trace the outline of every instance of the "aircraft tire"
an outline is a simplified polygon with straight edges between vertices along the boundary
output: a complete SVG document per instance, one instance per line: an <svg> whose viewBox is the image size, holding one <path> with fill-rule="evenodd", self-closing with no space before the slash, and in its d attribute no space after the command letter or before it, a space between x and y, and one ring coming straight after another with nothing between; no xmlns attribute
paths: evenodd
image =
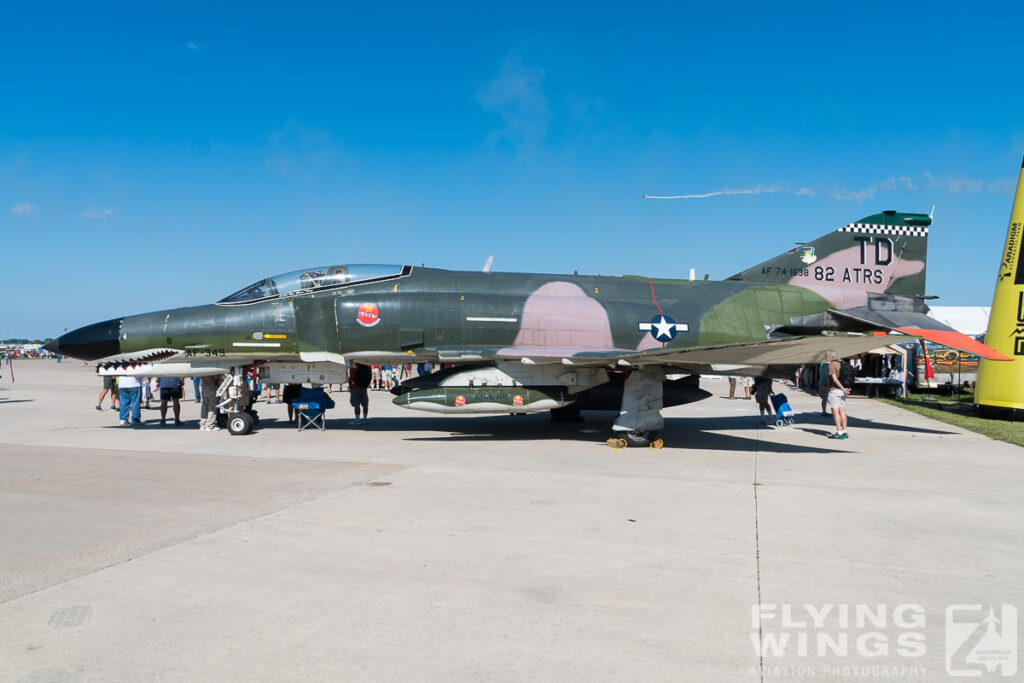
<svg viewBox="0 0 1024 683"><path fill-rule="evenodd" d="M228 430L231 435L244 435L249 433L254 425L254 421L251 415L245 412L233 414L228 421Z"/></svg>
<svg viewBox="0 0 1024 683"><path fill-rule="evenodd" d="M621 432L630 446L641 446L639 447L649 446L657 437L657 431L647 430L649 431L636 430L634 431Z"/></svg>

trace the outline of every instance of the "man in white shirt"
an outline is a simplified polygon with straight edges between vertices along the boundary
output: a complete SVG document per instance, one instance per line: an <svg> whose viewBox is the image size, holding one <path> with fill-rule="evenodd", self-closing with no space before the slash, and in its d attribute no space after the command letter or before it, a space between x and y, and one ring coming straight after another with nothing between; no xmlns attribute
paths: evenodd
<svg viewBox="0 0 1024 683"><path fill-rule="evenodd" d="M120 401L120 425L125 426L131 425L142 426L141 415L141 385L138 378L129 376L119 376L118 385Z"/></svg>

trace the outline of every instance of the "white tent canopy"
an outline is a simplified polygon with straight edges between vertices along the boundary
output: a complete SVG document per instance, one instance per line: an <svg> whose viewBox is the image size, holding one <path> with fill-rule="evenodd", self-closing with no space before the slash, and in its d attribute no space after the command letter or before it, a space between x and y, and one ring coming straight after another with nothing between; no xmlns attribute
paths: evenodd
<svg viewBox="0 0 1024 683"><path fill-rule="evenodd" d="M983 334L987 331L990 311L990 307L986 306L931 306L928 315L938 321L947 325L964 334L971 336Z"/></svg>

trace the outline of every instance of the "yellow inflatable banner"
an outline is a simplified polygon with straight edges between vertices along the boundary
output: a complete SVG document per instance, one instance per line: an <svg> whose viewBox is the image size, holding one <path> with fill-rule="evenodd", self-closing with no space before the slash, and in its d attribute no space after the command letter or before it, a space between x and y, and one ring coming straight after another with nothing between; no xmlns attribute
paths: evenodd
<svg viewBox="0 0 1024 683"><path fill-rule="evenodd" d="M1022 241L1024 237L1024 160L1022 166L1012 207L1008 230L994 292L985 344L1013 358L1013 362L981 360L977 380L975 400L981 414L994 416L1011 417L1019 410L1024 411L1024 260L1021 256Z"/></svg>

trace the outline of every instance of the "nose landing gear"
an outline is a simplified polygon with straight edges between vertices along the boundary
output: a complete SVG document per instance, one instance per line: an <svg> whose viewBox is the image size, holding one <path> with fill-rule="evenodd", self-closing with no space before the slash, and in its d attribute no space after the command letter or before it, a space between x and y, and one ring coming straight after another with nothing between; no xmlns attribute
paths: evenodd
<svg viewBox="0 0 1024 683"><path fill-rule="evenodd" d="M253 415L247 412L232 414L228 420L227 427L230 434L235 435L244 435L250 432L256 421Z"/></svg>
<svg viewBox="0 0 1024 683"><path fill-rule="evenodd" d="M236 367L229 373L225 374L222 382L217 391L217 395L220 400L217 405L217 410L228 415L227 420L227 429L231 435L244 435L249 433L258 421L258 415L252 409L250 405L250 396L245 369Z"/></svg>

